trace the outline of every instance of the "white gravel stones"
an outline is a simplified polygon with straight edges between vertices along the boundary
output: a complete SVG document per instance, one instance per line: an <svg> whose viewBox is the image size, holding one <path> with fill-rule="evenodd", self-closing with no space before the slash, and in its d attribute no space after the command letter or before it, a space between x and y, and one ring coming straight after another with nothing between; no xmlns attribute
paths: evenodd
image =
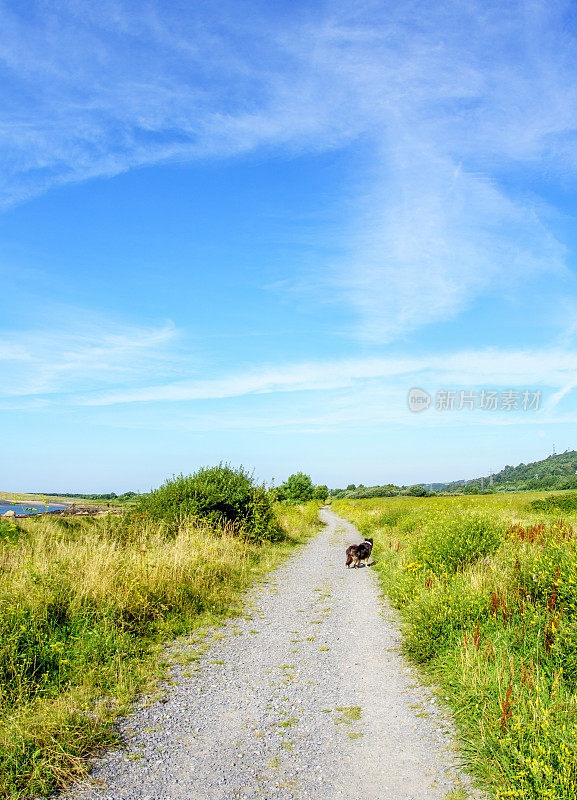
<svg viewBox="0 0 577 800"><path fill-rule="evenodd" d="M355 528L324 508L320 514L327 527L247 597L247 615L228 622L215 636L191 676L189 666L175 666L163 701L141 706L120 723L127 749L107 753L94 764L89 787L75 787L65 796L107 800L361 800L441 800L459 781L446 722L427 690L420 686L398 652L399 636L393 613L381 599L376 578L370 569L345 570L344 546L362 540Z"/></svg>

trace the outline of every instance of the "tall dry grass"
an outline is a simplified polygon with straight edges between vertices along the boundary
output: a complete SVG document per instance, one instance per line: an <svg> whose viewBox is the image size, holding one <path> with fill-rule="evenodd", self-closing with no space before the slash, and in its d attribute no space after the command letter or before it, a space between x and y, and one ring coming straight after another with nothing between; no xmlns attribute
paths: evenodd
<svg viewBox="0 0 577 800"><path fill-rule="evenodd" d="M258 542L234 535L234 531L191 522L182 524L175 536L161 524L109 516L93 519L43 517L24 521L17 525L0 524L0 797L19 798L49 793L85 771L87 753L113 739L112 719L127 708L135 695L162 672L158 657L166 639L212 624L241 609L243 591L316 530L318 503L277 511L283 535L277 542Z"/></svg>

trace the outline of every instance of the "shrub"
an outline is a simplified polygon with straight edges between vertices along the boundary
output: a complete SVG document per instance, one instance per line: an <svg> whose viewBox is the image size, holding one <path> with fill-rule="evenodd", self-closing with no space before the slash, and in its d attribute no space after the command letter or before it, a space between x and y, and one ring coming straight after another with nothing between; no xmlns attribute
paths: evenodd
<svg viewBox="0 0 577 800"><path fill-rule="evenodd" d="M407 495L415 497L424 497L429 496L429 492L424 486L420 485L411 485L407 491Z"/></svg>
<svg viewBox="0 0 577 800"><path fill-rule="evenodd" d="M399 503L385 507L383 511L378 515L377 519L379 525L395 527L401 523L401 521L411 514L411 508L400 502Z"/></svg>
<svg viewBox="0 0 577 800"><path fill-rule="evenodd" d="M127 708L129 700L159 674L158 644L182 634L202 637L205 627L242 608L241 593L257 577L275 566L294 544L303 541L318 528L316 505L275 507L284 534L280 542L270 543L233 535L205 523L186 524L174 536L163 521L157 523L141 517L133 522L132 538L126 538L123 525L124 516L82 517L66 527L60 518L47 516L21 520L21 533L15 544L0 540L0 798L12 800L49 795L75 777L86 775L88 755L115 738L110 719Z"/></svg>
<svg viewBox="0 0 577 800"><path fill-rule="evenodd" d="M313 499L321 500L325 503L329 495L329 491L327 485L318 485L314 488Z"/></svg>
<svg viewBox="0 0 577 800"><path fill-rule="evenodd" d="M552 514L571 514L577 512L577 493L573 493L562 495L550 495L544 498L535 500L529 504L530 509L537 512L542 512Z"/></svg>
<svg viewBox="0 0 577 800"><path fill-rule="evenodd" d="M501 493L493 496L361 502L337 501L334 509L358 525L362 532L375 537L377 571L384 589L403 615L405 649L442 688L442 693L455 710L455 721L462 735L463 756L494 800L574 800L577 796L577 700L577 539L573 525L555 521L549 525L527 514L527 497ZM502 536L502 543L491 558L478 558L491 553ZM399 518L397 511L402 505L410 512Z"/></svg>
<svg viewBox="0 0 577 800"><path fill-rule="evenodd" d="M280 533L272 511L272 501L263 486L255 485L253 478L241 467L236 470L225 463L217 466L204 468L189 476L181 475L168 480L162 486L146 495L140 497L135 507L135 515L142 515L155 521L163 521L174 533L186 518L201 519L217 526L230 526L238 533L256 539L274 539Z"/></svg>
<svg viewBox="0 0 577 800"><path fill-rule="evenodd" d="M504 524L491 517L471 512L467 512L456 515L444 515L436 516L424 524L414 548L415 559L438 574L456 572L471 564L481 557L491 555L498 547L504 535Z"/></svg>
<svg viewBox="0 0 577 800"><path fill-rule="evenodd" d="M291 475L284 484L279 487L279 499L283 499L292 502L305 502L314 498L314 486L311 477L302 472L298 472Z"/></svg>
<svg viewBox="0 0 577 800"><path fill-rule="evenodd" d="M577 614L577 542L573 539L563 540L562 533L568 529L554 525L547 533L547 537L541 546L533 547L519 553L517 561L517 578L519 586L532 602L563 610L565 615L574 618Z"/></svg>

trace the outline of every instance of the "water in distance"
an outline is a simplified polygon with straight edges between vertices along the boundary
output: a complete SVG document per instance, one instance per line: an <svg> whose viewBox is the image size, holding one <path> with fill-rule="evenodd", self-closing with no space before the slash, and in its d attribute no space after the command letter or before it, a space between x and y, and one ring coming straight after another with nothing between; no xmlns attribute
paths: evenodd
<svg viewBox="0 0 577 800"><path fill-rule="evenodd" d="M5 503L0 500L0 517L8 511L13 510L16 515L25 515L43 513L49 511L62 510L67 507L63 505L36 503L35 502L25 503Z"/></svg>

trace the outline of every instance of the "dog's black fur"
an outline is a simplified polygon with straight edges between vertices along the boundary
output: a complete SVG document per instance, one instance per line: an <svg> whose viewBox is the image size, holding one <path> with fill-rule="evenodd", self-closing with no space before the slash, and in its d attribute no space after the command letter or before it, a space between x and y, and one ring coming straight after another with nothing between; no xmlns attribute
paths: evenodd
<svg viewBox="0 0 577 800"><path fill-rule="evenodd" d="M365 538L364 542L358 545L351 545L346 550L346 567L349 568L351 563L353 564L353 568L358 567L363 560L367 567L370 558L373 546L373 538Z"/></svg>

